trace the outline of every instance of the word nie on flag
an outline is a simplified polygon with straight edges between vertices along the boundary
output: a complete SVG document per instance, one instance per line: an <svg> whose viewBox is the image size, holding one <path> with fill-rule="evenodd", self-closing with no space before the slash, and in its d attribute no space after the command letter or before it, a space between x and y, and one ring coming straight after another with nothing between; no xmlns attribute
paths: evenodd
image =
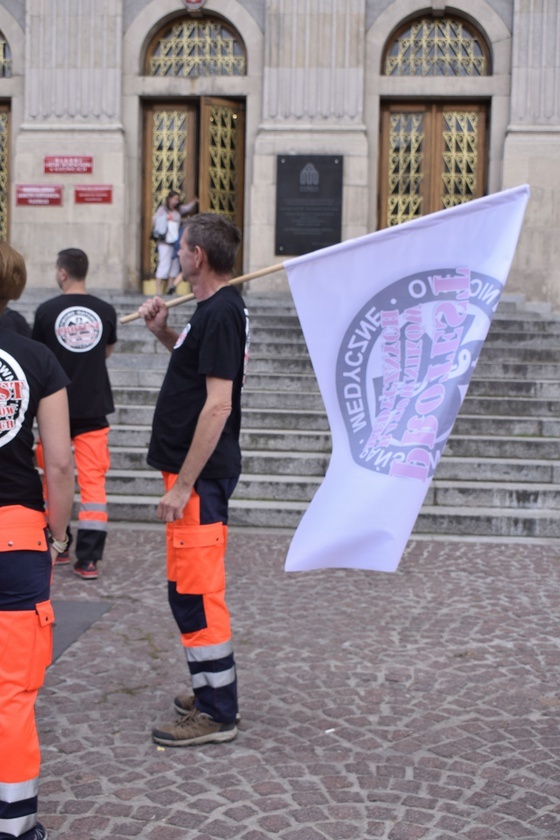
<svg viewBox="0 0 560 840"><path fill-rule="evenodd" d="M507 278L516 247L529 194L527 185L488 196L285 262L292 293L330 423L333 450L327 473L292 539L285 566L287 572L332 567L395 571L398 565L463 400Z"/></svg>

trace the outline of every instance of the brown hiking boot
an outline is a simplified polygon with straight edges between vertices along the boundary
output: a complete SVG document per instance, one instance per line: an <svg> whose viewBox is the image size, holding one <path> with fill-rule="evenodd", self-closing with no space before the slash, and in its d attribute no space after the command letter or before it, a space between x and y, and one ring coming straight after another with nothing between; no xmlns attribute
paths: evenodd
<svg viewBox="0 0 560 840"><path fill-rule="evenodd" d="M224 742L232 741L237 736L237 728L235 723L220 723L193 707L193 710L172 724L165 724L152 729L152 738L155 743L163 746L178 747L195 745L207 743Z"/></svg>

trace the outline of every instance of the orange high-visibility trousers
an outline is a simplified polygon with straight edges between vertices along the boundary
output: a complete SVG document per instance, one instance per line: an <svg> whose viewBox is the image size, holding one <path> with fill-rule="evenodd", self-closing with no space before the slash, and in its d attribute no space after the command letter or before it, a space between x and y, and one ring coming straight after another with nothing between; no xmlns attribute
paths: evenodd
<svg viewBox="0 0 560 840"><path fill-rule="evenodd" d="M218 721L229 723L235 720L237 713L237 682L229 612L225 600L225 557L227 542L227 503L237 480L202 480L198 479L181 519L167 525L167 562L168 596L171 609L180 631L190 673L197 707ZM166 490L171 488L177 478L175 474L163 473Z"/></svg>
<svg viewBox="0 0 560 840"><path fill-rule="evenodd" d="M84 565L91 561L96 562L102 559L108 528L108 513L106 491L106 474L110 467L110 455L108 443L109 427L78 434L72 438L77 479L80 495L80 503L78 513L78 529L76 541L76 555L80 564ZM35 449L37 463L44 471L44 461L40 440ZM44 491L46 499L46 486Z"/></svg>
<svg viewBox="0 0 560 840"><path fill-rule="evenodd" d="M44 513L17 506L0 507L0 835L19 837L34 827L37 821L37 805L40 752L35 720L34 706L38 691L43 684L45 672L52 659L52 630L54 619L52 606L48 598L52 565L46 540Z"/></svg>
<svg viewBox="0 0 560 840"><path fill-rule="evenodd" d="M105 484L106 474L110 466L110 456L108 444L109 427L73 436L74 453L80 496L80 505L78 513L78 527L75 552L80 564L86 564L90 561L97 562L102 559L108 526L108 514Z"/></svg>

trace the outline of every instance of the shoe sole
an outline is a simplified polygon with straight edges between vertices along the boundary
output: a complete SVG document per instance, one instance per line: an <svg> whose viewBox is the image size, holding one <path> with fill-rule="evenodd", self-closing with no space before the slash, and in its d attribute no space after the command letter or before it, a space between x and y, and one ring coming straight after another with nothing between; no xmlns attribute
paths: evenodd
<svg viewBox="0 0 560 840"><path fill-rule="evenodd" d="M87 580L91 580L96 579L98 578L98 574L97 572L93 573L84 573L81 571L74 569L73 570L74 574L81 578L82 579Z"/></svg>
<svg viewBox="0 0 560 840"><path fill-rule="evenodd" d="M181 740L170 740L152 733L152 738L155 743L162 746L171 747L183 747L199 745L207 743L219 743L228 742L234 740L238 733L237 726L232 729L222 732L218 732L199 736L192 738Z"/></svg>
<svg viewBox="0 0 560 840"><path fill-rule="evenodd" d="M65 565L69 565L71 561L70 558L66 558L62 559L58 558L55 561L55 565L60 566Z"/></svg>

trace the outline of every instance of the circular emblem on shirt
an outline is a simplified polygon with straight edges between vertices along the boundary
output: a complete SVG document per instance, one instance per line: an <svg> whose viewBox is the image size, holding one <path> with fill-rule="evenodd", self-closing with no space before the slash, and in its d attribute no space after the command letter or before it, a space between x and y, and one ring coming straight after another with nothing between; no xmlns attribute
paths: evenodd
<svg viewBox="0 0 560 840"><path fill-rule="evenodd" d="M99 316L91 309L81 306L73 306L64 310L58 315L55 325L55 333L58 341L67 350L78 353L90 351L97 345L101 338L103 330L102 322Z"/></svg>
<svg viewBox="0 0 560 840"><path fill-rule="evenodd" d="M0 447L10 442L18 433L24 421L29 402L29 389L26 377L17 360L5 351L0 349Z"/></svg>
<svg viewBox="0 0 560 840"><path fill-rule="evenodd" d="M356 314L347 330L339 351L336 375L338 400L345 424L352 457L356 464L381 474L425 480L433 475L465 394L500 296L502 286L496 279L465 268L441 268L403 278L378 293Z"/></svg>
<svg viewBox="0 0 560 840"><path fill-rule="evenodd" d="M181 333L178 337L176 342L173 349L177 349L182 346L191 328L190 321L184 328Z"/></svg>

